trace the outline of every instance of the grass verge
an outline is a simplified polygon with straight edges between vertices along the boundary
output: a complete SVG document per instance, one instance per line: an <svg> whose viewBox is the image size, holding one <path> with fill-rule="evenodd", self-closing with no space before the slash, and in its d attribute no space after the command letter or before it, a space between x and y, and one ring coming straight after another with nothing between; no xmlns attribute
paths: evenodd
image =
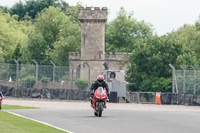
<svg viewBox="0 0 200 133"><path fill-rule="evenodd" d="M14 115L4 111L0 110L0 133L66 133L66 132L47 125L36 122L31 120ZM38 109L34 107L28 107L12 105L2 105L2 109Z"/></svg>
<svg viewBox="0 0 200 133"><path fill-rule="evenodd" d="M37 107L28 107L15 105L7 105L3 104L2 107L2 109L40 109Z"/></svg>

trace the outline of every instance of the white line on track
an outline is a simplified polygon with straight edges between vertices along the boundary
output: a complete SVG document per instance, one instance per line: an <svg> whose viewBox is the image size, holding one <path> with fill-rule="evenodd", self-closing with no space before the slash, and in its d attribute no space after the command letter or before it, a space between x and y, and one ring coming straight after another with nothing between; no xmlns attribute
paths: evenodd
<svg viewBox="0 0 200 133"><path fill-rule="evenodd" d="M61 128L60 128L47 123L33 119L23 116L19 114L15 113L5 110L4 111L17 116L27 119L40 123L45 125L50 126L57 129L70 133L75 133Z"/></svg>

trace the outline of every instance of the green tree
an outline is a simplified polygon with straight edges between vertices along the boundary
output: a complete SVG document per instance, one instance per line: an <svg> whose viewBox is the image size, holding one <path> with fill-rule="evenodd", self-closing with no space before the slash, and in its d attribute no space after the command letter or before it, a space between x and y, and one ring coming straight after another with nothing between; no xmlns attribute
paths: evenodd
<svg viewBox="0 0 200 133"><path fill-rule="evenodd" d="M78 16L78 8L83 6L80 4L78 2L76 6L69 6L66 10L66 14L70 19L72 22L79 23Z"/></svg>
<svg viewBox="0 0 200 133"><path fill-rule="evenodd" d="M199 24L200 26L199 22L197 22L193 25L185 25L177 30L177 31L170 33L170 34L174 40L175 41L183 44L184 45L185 45L191 49L197 54L197 58L200 59L200 31Z"/></svg>
<svg viewBox="0 0 200 133"><path fill-rule="evenodd" d="M27 56L32 63L32 59L36 59L37 60L39 64L50 64L49 60L53 59L54 62L58 65L66 65L68 62L68 58L67 53L70 51L76 51L80 49L80 26L76 23L71 22L70 18L63 13L60 8L48 7L50 8L44 9L40 14L39 12L38 16L35 21L35 28L30 32L29 37L27 49L27 53L23 54L26 55L24 58L27 58Z"/></svg>
<svg viewBox="0 0 200 133"><path fill-rule="evenodd" d="M21 20L25 15L27 11L26 10L26 6L21 2L23 1L19 1L19 3L17 3L11 8L7 10L11 15L18 15L18 19L20 19Z"/></svg>
<svg viewBox="0 0 200 133"><path fill-rule="evenodd" d="M143 43L138 44L133 51L129 59L129 61L131 65L127 71L126 80L130 83L129 87L134 91L160 91L165 92L170 91L171 85L171 69L169 66L170 63L175 65L178 66L183 64L187 59L189 55L191 62L195 62L196 60L196 56L194 52L193 51L182 44L175 42L171 36L170 35L168 36L163 36L161 37L155 36L152 38Z"/></svg>
<svg viewBox="0 0 200 133"><path fill-rule="evenodd" d="M22 44L18 43L14 51L13 55L13 59L20 59L22 55L20 49L21 49L21 45Z"/></svg>
<svg viewBox="0 0 200 133"><path fill-rule="evenodd" d="M2 9L0 9L0 26L1 24L0 33L0 61L3 62L13 62L13 55L15 50L17 46L17 44L21 44L27 40L27 36L25 31L26 27L23 23L17 21L17 15L11 16L7 13L3 13Z"/></svg>
<svg viewBox="0 0 200 133"><path fill-rule="evenodd" d="M146 39L152 36L152 33L151 26L143 21L139 22L135 19L133 17L133 13L129 13L129 14L123 9L125 8L121 8L118 14L117 18L110 22L111 23L106 24L106 52L131 52L134 48L136 43L141 42Z"/></svg>
<svg viewBox="0 0 200 133"><path fill-rule="evenodd" d="M25 19L24 18L26 14L32 18L33 19L35 19L38 13L42 11L44 9L50 7L48 6L58 7L63 11L65 12L68 6L69 6L65 1L61 0L29 0L25 1L25 3L22 3L21 1L17 3L12 7L9 9L9 13L12 15L17 15L19 16L19 20Z"/></svg>

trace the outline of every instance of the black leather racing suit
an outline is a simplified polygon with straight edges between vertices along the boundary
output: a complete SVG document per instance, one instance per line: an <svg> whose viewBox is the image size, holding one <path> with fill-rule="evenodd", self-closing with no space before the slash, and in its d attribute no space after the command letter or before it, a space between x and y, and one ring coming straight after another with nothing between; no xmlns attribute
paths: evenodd
<svg viewBox="0 0 200 133"><path fill-rule="evenodd" d="M93 92L95 92L98 87L102 87L106 89L107 94L108 98L110 93L108 85L104 80L102 83L100 83L97 81L96 81L91 85L90 92L91 90L91 95L93 98Z"/></svg>

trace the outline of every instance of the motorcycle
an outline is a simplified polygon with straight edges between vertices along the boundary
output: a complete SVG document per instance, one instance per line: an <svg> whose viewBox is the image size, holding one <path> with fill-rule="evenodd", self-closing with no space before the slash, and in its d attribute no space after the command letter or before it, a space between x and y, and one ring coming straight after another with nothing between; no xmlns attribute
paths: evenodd
<svg viewBox="0 0 200 133"><path fill-rule="evenodd" d="M0 92L0 110L2 108L1 105L2 105L2 101L4 98L3 94Z"/></svg>
<svg viewBox="0 0 200 133"><path fill-rule="evenodd" d="M106 104L108 96L107 98L107 95L106 90L102 87L98 87L98 88L94 93L93 100L92 98L92 103L94 111L94 115L97 116L101 117L102 115L102 111L103 113L104 108L106 108Z"/></svg>

